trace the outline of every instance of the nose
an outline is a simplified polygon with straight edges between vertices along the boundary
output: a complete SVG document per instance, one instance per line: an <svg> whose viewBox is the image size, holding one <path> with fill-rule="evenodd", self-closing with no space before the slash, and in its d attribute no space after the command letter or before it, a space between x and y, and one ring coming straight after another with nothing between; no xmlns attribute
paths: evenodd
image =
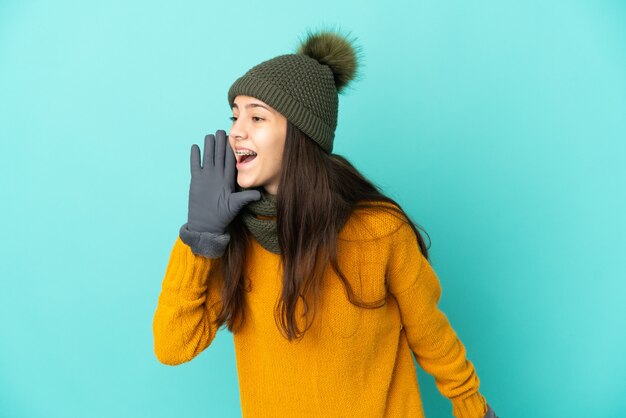
<svg viewBox="0 0 626 418"><path fill-rule="evenodd" d="M238 120L233 121L229 133L228 132L229 137L235 140L241 139L246 137L246 133L245 128L241 122L240 124L240 118L236 119Z"/></svg>

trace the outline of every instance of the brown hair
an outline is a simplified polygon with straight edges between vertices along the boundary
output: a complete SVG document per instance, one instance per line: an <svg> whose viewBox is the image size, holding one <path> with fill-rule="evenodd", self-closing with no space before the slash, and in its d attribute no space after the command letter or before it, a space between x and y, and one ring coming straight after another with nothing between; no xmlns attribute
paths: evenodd
<svg viewBox="0 0 626 418"><path fill-rule="evenodd" d="M275 309L275 317L279 322L279 329L288 340L301 338L309 327L301 331L296 324L296 306L299 298L303 298L305 313L308 314L310 297L318 301L324 271L329 262L346 287L350 302L361 307L371 309L382 306L380 302L368 303L356 299L354 292L338 265L336 239L339 232L354 210L373 208L389 211L410 225L415 234L422 254L428 259L428 250L414 222L396 202L379 191L378 187L368 180L343 156L336 154L329 154L288 120L278 191L276 196L278 241L280 246L283 274L281 298ZM228 227L231 239L222 259L224 283L222 290L222 308L215 321L218 327L225 323L231 332L238 327L234 324L245 319L244 292L246 288L244 277L245 251L251 237L239 214ZM391 206L381 206L379 202L388 202Z"/></svg>

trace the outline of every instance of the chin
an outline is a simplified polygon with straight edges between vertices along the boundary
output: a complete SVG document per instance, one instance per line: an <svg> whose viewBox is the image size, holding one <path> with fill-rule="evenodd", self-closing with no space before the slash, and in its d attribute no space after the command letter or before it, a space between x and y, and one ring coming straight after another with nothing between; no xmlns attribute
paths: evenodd
<svg viewBox="0 0 626 418"><path fill-rule="evenodd" d="M240 187L245 188L253 188L258 186L258 184L256 184L252 181L248 180L240 180L238 177L237 182L237 183Z"/></svg>

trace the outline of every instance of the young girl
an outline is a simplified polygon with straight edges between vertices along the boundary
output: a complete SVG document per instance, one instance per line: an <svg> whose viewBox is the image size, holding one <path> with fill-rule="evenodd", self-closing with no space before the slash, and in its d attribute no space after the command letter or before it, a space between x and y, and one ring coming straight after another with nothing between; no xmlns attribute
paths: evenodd
<svg viewBox="0 0 626 418"><path fill-rule="evenodd" d="M210 345L218 331L225 323L234 336L243 417L424 417L412 352L420 366L435 377L438 390L451 401L453 416L465 418L496 417L479 390L479 380L462 344L438 304L442 288L428 260L427 248L413 221L395 201L385 196L343 157L332 153L339 94L356 75L359 51L345 36L333 31L308 32L296 53L277 56L254 67L232 84L227 95L233 114L229 136L222 130L206 136L201 167L199 146L192 144L188 222L182 225L171 252L153 322L155 353L160 362L174 366L191 360Z"/></svg>

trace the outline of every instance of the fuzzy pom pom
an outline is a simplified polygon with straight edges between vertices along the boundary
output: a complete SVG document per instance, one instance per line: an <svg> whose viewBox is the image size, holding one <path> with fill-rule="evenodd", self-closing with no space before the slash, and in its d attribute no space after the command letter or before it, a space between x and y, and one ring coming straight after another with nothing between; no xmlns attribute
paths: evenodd
<svg viewBox="0 0 626 418"><path fill-rule="evenodd" d="M334 30L325 30L315 31L307 30L304 40L301 41L296 53L306 55L330 67L333 73L336 87L338 93L342 92L345 87L355 78L360 62L360 47L356 46L346 35L343 35Z"/></svg>

